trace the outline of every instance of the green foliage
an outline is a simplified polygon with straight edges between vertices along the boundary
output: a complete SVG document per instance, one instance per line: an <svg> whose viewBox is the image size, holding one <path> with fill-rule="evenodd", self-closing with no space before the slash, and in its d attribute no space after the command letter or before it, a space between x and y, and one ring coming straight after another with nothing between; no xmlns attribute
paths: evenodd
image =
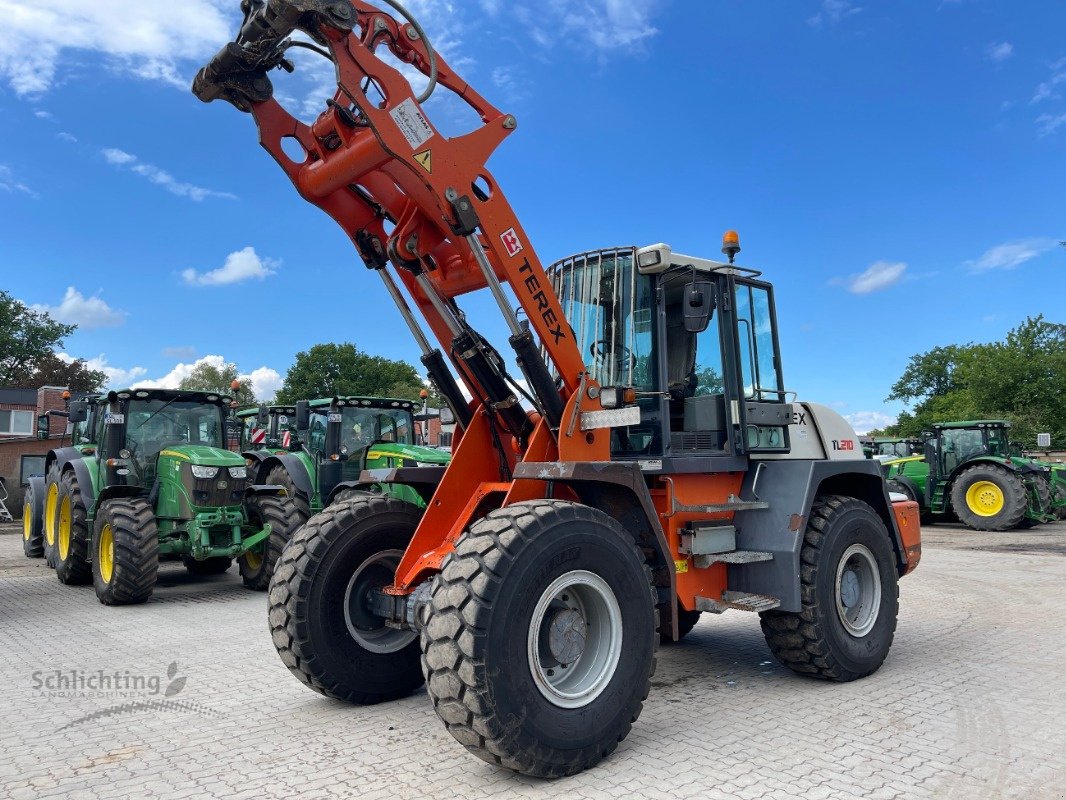
<svg viewBox="0 0 1066 800"><path fill-rule="evenodd" d="M284 383L278 394L278 402L288 404L300 400L350 395L381 396L418 400L420 391L425 387L414 367L404 362L366 354L350 343L336 344L317 344L305 352L298 353L294 364L287 372Z"/></svg>
<svg viewBox="0 0 1066 800"><path fill-rule="evenodd" d="M973 419L1008 419L1013 425L1011 437L1029 447L1035 446L1037 432L1051 432L1055 447L1066 447L1066 325L1049 322L1039 316L1027 319L1000 342L942 347L912 357L903 375L893 386L889 400L917 401L912 412L902 412L897 423L876 434L908 437L916 435L933 423Z"/></svg>
<svg viewBox="0 0 1066 800"><path fill-rule="evenodd" d="M52 319L45 313L35 312L6 292L0 290L0 386L16 386L28 388L37 388L33 381L39 365L54 357L55 349L62 346L64 338L74 332L77 326L62 324Z"/></svg>
<svg viewBox="0 0 1066 800"><path fill-rule="evenodd" d="M25 384L29 388L37 388L45 386L65 387L74 393L89 393L99 391L108 381L107 375L103 372L90 369L83 358L67 363L53 353L49 353L37 362L35 372Z"/></svg>
<svg viewBox="0 0 1066 800"><path fill-rule="evenodd" d="M181 381L178 388L183 390L212 392L233 397L241 407L253 405L256 401L250 380L239 378L239 371L235 363L226 363L220 368L206 362L201 362L194 369L190 375ZM235 391L232 386L235 381L239 383L239 389Z"/></svg>

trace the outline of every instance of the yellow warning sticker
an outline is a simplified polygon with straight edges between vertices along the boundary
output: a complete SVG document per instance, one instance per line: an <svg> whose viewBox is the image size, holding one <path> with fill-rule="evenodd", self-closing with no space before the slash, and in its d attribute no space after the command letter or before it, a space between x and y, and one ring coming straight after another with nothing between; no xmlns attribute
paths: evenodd
<svg viewBox="0 0 1066 800"><path fill-rule="evenodd" d="M688 560L675 560L675 569L677 574L687 573L689 568Z"/></svg>
<svg viewBox="0 0 1066 800"><path fill-rule="evenodd" d="M427 150L422 152L413 155L415 159L428 173L432 174L432 150Z"/></svg>

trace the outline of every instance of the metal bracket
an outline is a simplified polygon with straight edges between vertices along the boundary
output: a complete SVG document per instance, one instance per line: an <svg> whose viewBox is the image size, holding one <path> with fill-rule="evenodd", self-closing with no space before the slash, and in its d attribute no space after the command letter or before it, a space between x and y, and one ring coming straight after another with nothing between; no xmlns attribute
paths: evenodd
<svg viewBox="0 0 1066 800"><path fill-rule="evenodd" d="M625 408L585 412L581 414L581 430L586 432L592 430L630 426L639 424L641 420L641 411L639 407L634 406Z"/></svg>

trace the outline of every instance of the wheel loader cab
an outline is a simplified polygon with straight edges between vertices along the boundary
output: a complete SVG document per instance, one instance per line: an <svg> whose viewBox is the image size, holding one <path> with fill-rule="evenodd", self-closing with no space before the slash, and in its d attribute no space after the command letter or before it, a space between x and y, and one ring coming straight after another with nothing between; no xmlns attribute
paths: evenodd
<svg viewBox="0 0 1066 800"><path fill-rule="evenodd" d="M741 456L750 453L784 453L789 451L788 426L792 413L783 389L773 290L755 271L674 253L665 244L646 248L621 248L582 254L555 264L549 272L592 378L603 387L623 387L635 390L640 422L612 431L612 453L616 458L640 460L646 471L685 469L684 459Z"/></svg>

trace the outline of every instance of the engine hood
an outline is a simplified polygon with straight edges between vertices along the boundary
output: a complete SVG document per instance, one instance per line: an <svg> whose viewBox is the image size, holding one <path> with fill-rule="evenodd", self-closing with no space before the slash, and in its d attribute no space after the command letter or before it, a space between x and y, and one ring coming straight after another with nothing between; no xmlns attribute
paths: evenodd
<svg viewBox="0 0 1066 800"><path fill-rule="evenodd" d="M372 445L367 454L367 460L371 461L388 458L400 459L417 462L421 464L442 465L447 465L450 461L451 456L450 452L438 450L431 448L415 445L379 442Z"/></svg>
<svg viewBox="0 0 1066 800"><path fill-rule="evenodd" d="M158 454L162 458L169 458L199 466L233 467L246 465L244 459L241 455L224 449L201 445L182 444L165 448Z"/></svg>

